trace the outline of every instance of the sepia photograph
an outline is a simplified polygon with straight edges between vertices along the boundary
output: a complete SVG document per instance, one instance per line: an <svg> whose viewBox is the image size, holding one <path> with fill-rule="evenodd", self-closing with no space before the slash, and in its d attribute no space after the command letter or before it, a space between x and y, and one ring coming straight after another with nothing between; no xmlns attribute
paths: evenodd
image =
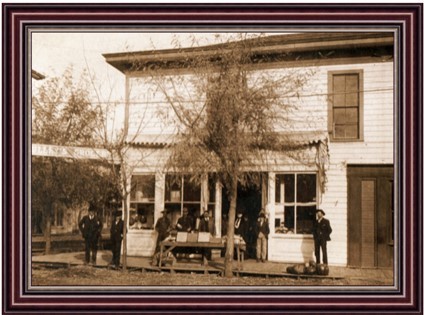
<svg viewBox="0 0 424 315"><path fill-rule="evenodd" d="M4 221L11 223L7 246L11 260L11 312L20 310L32 297L41 300L32 310L118 312L234 310L305 311L345 312L350 309L388 308L394 295L408 296L408 306L417 304L411 283L413 261L423 255L417 244L418 204L413 202L421 192L406 189L415 183L407 181L418 152L404 153L419 139L414 128L406 133L418 95L412 94L415 78L411 73L412 60L422 60L422 47L407 39L413 31L390 22L342 25L328 22L300 23L290 20L290 13L304 14L305 7L280 8L287 21L271 22L269 17L256 25L229 19L235 24L191 22L197 11L219 17L234 11L211 7L185 12L182 7L124 7L69 6L64 23L54 20L62 11L56 6L57 16L38 6L16 7L8 8L22 14L20 41L10 67L17 76L10 83L16 110L11 110L10 134L20 139L19 147L12 146L23 159L11 163L11 179L18 180L21 193L11 191L11 208ZM122 14L121 20L105 22L112 14ZM248 6L238 8L241 14L253 14ZM163 22L178 13L180 21ZM373 306L361 301L371 296ZM74 13L82 20L71 21ZM18 37L12 25L8 31ZM28 19L25 10L35 15ZM400 302L397 314L404 311ZM274 10L270 17L280 18ZM419 5L404 8L415 10Z"/></svg>

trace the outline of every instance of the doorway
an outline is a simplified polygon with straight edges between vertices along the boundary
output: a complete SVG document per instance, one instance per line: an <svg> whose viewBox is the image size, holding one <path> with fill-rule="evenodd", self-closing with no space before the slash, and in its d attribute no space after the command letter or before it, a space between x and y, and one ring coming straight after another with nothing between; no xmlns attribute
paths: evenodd
<svg viewBox="0 0 424 315"><path fill-rule="evenodd" d="M394 244L394 204L393 181L393 166L348 166L347 170L348 186L348 265L359 267L374 267L381 268L393 266Z"/></svg>
<svg viewBox="0 0 424 315"><path fill-rule="evenodd" d="M237 195L237 210L241 210L243 212L243 216L247 221L247 225L248 227L245 239L246 245L246 258L256 258L256 241L253 229L253 225L257 220L260 210L263 206L262 190L264 185L262 180L255 180L253 181L249 181L243 185L238 184ZM224 188L222 198L222 213L228 215L230 203Z"/></svg>

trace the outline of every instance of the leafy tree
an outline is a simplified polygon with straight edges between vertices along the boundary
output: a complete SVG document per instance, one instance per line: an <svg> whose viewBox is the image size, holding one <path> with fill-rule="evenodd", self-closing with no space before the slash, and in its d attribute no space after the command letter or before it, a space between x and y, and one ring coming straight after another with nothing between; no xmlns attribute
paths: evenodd
<svg viewBox="0 0 424 315"><path fill-rule="evenodd" d="M303 146L292 142L288 139L278 136L277 127L282 124L290 130L290 113L296 109L296 99L312 73L298 70L281 73L262 71L262 65L275 60L274 54L266 54L266 38L261 36L250 38L241 33L235 40L226 41L221 44L206 48L198 48L188 51L180 50L181 57L174 63L156 58L161 61L147 65L140 62L134 64L134 70L148 71L152 82L156 85L174 111L176 119L180 124L178 140L172 148L172 154L168 165L178 171L192 174L192 178L199 178L207 172L213 173L222 184L230 202L229 217L227 229L227 244L225 256L225 277L232 277L232 263L234 251L234 226L237 197L237 186L247 184L246 178L253 175L255 171L245 166L270 163L269 154L273 151L285 152L294 158ZM184 73L180 75L165 71L170 66L179 67Z"/></svg>
<svg viewBox="0 0 424 315"><path fill-rule="evenodd" d="M72 69L68 68L61 77L47 79L32 99L33 114L32 119L32 143L71 146L93 146L96 142L96 129L101 116L101 111L90 103L89 96L87 75L83 74L76 84L72 74ZM52 212L55 206L62 204L68 207L89 203L93 205L104 206L117 193L109 186L108 165L100 161L93 161L69 158L47 157L33 157L31 167L31 182L32 210L42 210L44 221L44 231L46 242L46 252L50 252L51 244L51 222Z"/></svg>

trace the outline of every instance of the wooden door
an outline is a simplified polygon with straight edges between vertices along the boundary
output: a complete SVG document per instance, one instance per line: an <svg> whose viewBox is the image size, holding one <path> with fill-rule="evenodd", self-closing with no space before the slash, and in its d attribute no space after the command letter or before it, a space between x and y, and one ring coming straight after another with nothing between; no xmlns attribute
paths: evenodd
<svg viewBox="0 0 424 315"><path fill-rule="evenodd" d="M391 267L393 264L393 228L394 220L393 197L393 166L348 166L347 174L348 178L348 265L360 267Z"/></svg>

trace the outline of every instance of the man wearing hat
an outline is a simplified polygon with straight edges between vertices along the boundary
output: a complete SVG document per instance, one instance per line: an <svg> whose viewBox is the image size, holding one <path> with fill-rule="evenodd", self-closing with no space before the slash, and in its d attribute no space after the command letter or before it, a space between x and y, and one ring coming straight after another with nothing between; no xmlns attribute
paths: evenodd
<svg viewBox="0 0 424 315"><path fill-rule="evenodd" d="M160 250L160 243L168 236L170 229L171 222L167 216L167 211L166 209L160 212L164 215L156 221L155 229L158 234L156 246L155 253L158 253Z"/></svg>
<svg viewBox="0 0 424 315"><path fill-rule="evenodd" d="M89 265L90 261L90 255L91 257L91 262L94 266L96 263L97 251L99 238L101 237L102 224L101 220L96 216L94 208L90 204L90 207L88 211L88 215L84 216L79 223L79 228L85 241L85 259L84 263Z"/></svg>
<svg viewBox="0 0 424 315"><path fill-rule="evenodd" d="M265 262L267 254L267 239L270 231L268 222L265 217L265 213L263 209L261 209L258 219L256 222L255 226L256 244L256 259L258 263L260 261Z"/></svg>
<svg viewBox="0 0 424 315"><path fill-rule="evenodd" d="M115 217L112 223L110 231L111 245L112 252L113 256L112 260L112 264L115 268L119 268L120 264L121 247L123 236L123 231L124 223L122 219L122 211L120 208L119 210L115 212Z"/></svg>
<svg viewBox="0 0 424 315"><path fill-rule="evenodd" d="M316 261L317 264L321 264L320 255L321 248L323 253L323 263L327 265L328 264L327 251L327 241L330 241L330 235L332 231L329 220L324 218L325 214L324 210L320 209L316 209L316 221L314 222L313 231L315 251Z"/></svg>

